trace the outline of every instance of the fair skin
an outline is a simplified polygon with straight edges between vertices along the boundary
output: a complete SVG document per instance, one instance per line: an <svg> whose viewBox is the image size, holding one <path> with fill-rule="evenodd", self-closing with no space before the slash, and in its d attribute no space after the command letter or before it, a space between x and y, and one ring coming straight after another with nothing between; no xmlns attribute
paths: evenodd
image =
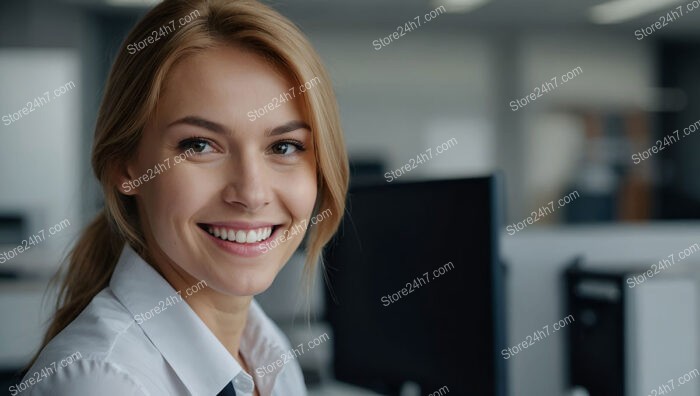
<svg viewBox="0 0 700 396"><path fill-rule="evenodd" d="M136 197L149 255L148 260L181 295L229 352L252 376L252 370L238 351L252 297L268 288L277 274L298 247L303 236L297 236L261 253L255 244L269 242L311 215L317 195L316 166L313 139L299 96L252 122L246 115L249 111L264 106L294 85L260 57L240 48L221 47L206 50L186 58L174 66L169 73L157 109L144 131L136 153L120 175L119 184L137 179L157 164L169 161L168 168L134 190L121 192ZM218 226L222 229L252 231L254 240L224 241L208 232ZM207 286L186 298L185 290L203 280ZM191 148L185 160L176 165L173 158ZM261 243L256 240L266 236L265 227L274 233ZM239 252L241 245L247 245L245 253Z"/></svg>

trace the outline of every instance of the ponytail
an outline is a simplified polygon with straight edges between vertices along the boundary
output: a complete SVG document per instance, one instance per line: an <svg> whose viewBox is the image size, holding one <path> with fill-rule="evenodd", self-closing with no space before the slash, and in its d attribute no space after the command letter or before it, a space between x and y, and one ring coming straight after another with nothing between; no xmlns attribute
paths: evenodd
<svg viewBox="0 0 700 396"><path fill-rule="evenodd" d="M69 255L68 260L69 264L63 280L63 271L58 272L51 278L50 285L61 283L56 304L56 310L42 342L42 347L58 334L83 311L93 298L97 294L108 285L124 244L124 241L120 234L114 231L103 210L87 227ZM40 349L33 358L27 368L31 367L38 356Z"/></svg>

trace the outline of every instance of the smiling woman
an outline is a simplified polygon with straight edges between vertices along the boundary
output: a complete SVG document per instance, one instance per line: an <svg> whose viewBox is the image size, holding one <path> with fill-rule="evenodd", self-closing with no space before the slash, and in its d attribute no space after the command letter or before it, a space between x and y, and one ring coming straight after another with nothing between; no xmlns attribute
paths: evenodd
<svg viewBox="0 0 700 396"><path fill-rule="evenodd" d="M264 378L253 379L251 368L268 364L267 359L289 349L288 341L252 298L267 289L304 238L290 238L272 250L264 246L319 213L343 213L348 181L348 166L335 97L330 84L319 84L285 102L257 122L248 122L246 110L263 107L268 100L312 80L330 81L314 49L293 24L273 10L253 0L165 0L147 14L123 42L132 43L159 26L197 11L198 17L134 56L122 47L110 73L95 130L92 165L104 191L105 208L87 228L70 255L57 309L40 350L26 376L66 353L66 349L81 351L84 358L35 386L31 394L80 395L99 393L105 395L168 395L179 394L294 395L306 393L298 363ZM341 218L332 215L309 230L305 271L309 280L323 248L337 228ZM207 286L147 321L134 321L134 315L151 310L159 302L199 282ZM172 157L179 160L135 188L130 188L135 181Z"/></svg>

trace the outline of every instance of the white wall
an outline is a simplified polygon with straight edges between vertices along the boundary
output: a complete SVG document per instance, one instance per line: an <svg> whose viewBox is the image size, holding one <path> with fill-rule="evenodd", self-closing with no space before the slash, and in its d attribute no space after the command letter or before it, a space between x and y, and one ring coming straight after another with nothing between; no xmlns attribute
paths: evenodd
<svg viewBox="0 0 700 396"><path fill-rule="evenodd" d="M401 180L430 175L463 175L481 173L493 169L495 160L492 115L493 91L492 52L485 40L468 36L434 32L427 29L414 31L378 51L370 43L387 32L364 30L360 32L312 31L308 33L330 71L338 96L347 143L351 155L378 154L387 160L390 169L397 169L428 148L432 148L433 159L407 174ZM435 156L435 147L453 137L457 139L457 145L439 156Z"/></svg>
<svg viewBox="0 0 700 396"><path fill-rule="evenodd" d="M82 176L90 170L79 168L81 127L80 94L81 86L80 69L76 52L72 50L46 49L2 49L0 53L0 85L4 93L0 97L0 119L10 113L15 113L48 91L51 100L11 123L0 121L0 211L22 210L31 213L28 234L22 238L27 238L44 228L45 241L0 266L4 268L33 269L47 273L53 272L64 249L81 227L80 210L80 184ZM66 218L72 225L50 238L48 229ZM54 97L53 91L72 81L76 86L58 97ZM7 251L15 246L0 246L0 251Z"/></svg>
<svg viewBox="0 0 700 396"><path fill-rule="evenodd" d="M47 293L47 284L45 280L27 281L1 280L0 285L0 309L3 319L3 324L0 328L0 370L14 370L27 364L32 356L37 351L42 339L55 302L55 295L53 291Z"/></svg>

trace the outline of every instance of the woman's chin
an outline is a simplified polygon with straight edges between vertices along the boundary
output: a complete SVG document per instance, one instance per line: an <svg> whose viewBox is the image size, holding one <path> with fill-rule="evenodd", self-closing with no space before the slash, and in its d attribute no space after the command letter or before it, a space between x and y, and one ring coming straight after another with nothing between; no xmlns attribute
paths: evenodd
<svg viewBox="0 0 700 396"><path fill-rule="evenodd" d="M259 275L257 276L225 280L223 280L219 283L220 287L218 288L220 292L233 296L237 296L241 297L246 296L254 296L267 290L271 285L274 280L274 276L263 276Z"/></svg>

